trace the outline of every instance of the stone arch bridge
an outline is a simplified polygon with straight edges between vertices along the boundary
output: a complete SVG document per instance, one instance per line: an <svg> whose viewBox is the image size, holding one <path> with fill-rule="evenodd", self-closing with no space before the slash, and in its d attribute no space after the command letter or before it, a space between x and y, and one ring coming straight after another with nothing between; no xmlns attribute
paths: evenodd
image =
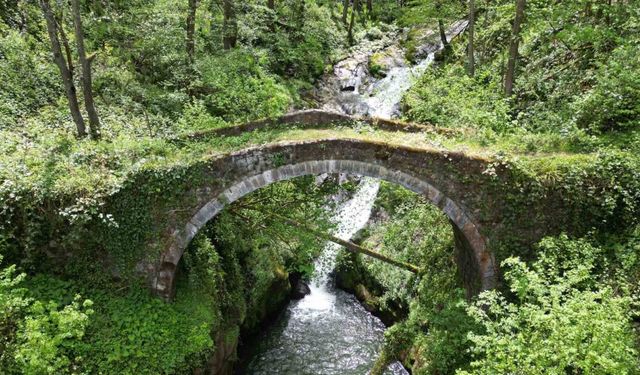
<svg viewBox="0 0 640 375"><path fill-rule="evenodd" d="M298 141L284 140L231 152L215 154L193 163L169 184L177 184L170 203L158 200L153 217L154 234L148 239L145 259L137 262L137 270L145 274L153 292L168 300L175 294L176 272L182 256L190 241L201 228L227 205L256 190L272 183L305 175L328 173L346 173L374 177L401 185L424 196L446 214L452 224L456 245L456 260L465 286L469 294L496 287L499 275L494 248L499 230L503 225L504 189L500 176L506 172L498 168L496 173L486 173L495 169L495 163L489 159L460 152L450 152L427 147L415 148L392 143L349 137L320 137ZM180 143L205 140L209 138L234 136L246 132L293 124L305 128L323 128L330 124L355 122L350 116L318 111L305 111L267 120L194 134L173 141ZM356 120L385 131L415 134L417 138L428 132L452 132L425 126L376 119ZM542 233L534 232L531 241L537 240Z"/></svg>
<svg viewBox="0 0 640 375"><path fill-rule="evenodd" d="M426 197L446 214L452 223L458 249L458 262L468 288L475 290L492 288L496 285L497 268L488 237L483 234L483 229L491 226L482 211L486 204L488 189L483 189L482 184L491 182L483 174L488 164L487 160L462 154L414 148L356 139L313 139L315 140L281 142L247 149L213 157L200 165L204 172L197 183L193 183L178 201L180 207L174 207L175 211L187 213L181 217L158 217L167 225L153 245L160 250L159 259L147 263L145 269L149 277L152 290L161 297L169 298L173 295L176 270L185 249L198 230L219 213L225 206L249 193L272 183L310 174L345 173L374 177L401 185ZM352 120L347 116L317 111L306 111L271 120L256 122L230 128L190 135L191 140L232 135L285 123L303 124L309 127ZM418 133L433 130L427 127L381 120L368 120L369 124L379 129Z"/></svg>

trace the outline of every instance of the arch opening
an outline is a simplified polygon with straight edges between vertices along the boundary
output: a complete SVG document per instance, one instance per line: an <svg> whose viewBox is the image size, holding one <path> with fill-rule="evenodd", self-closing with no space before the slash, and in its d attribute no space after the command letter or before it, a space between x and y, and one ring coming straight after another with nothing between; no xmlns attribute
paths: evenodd
<svg viewBox="0 0 640 375"><path fill-rule="evenodd" d="M233 183L221 193L202 206L191 218L182 229L174 233L170 246L162 255L160 265L151 283L154 293L166 299L171 299L175 292L175 274L181 258L188 245L201 228L216 216L229 204L267 185L307 175L317 175L327 173L343 173L376 178L400 185L413 192L424 196L447 216L453 227L459 267L465 267L461 271L468 294L472 294L495 287L497 275L494 256L487 248L487 242L465 209L447 197L428 182L401 171L393 170L378 164L353 160L334 159L307 161L280 166L242 179Z"/></svg>

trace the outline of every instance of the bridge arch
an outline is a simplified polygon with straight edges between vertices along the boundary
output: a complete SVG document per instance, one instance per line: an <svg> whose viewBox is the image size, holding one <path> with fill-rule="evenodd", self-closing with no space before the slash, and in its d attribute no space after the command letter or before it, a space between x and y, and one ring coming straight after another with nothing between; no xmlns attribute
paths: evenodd
<svg viewBox="0 0 640 375"><path fill-rule="evenodd" d="M186 248L198 231L229 204L256 190L273 183L307 175L316 175L326 173L345 173L377 178L400 185L425 197L444 212L452 224L458 255L458 265L464 278L468 279L464 286L474 283L475 287L467 287L468 293L476 293L481 290L491 289L496 285L497 269L494 256L488 247L487 238L481 234L480 227L471 210L444 191L455 191L466 184L461 180L443 178L441 164L460 164L462 154L450 155L428 150L420 150L350 139L346 140L321 140L302 142L292 142L244 150L216 160L211 168L225 167L234 176L222 184L217 183L218 188L200 188L194 193L200 197L190 219L172 231L168 245L162 253L158 267L151 281L154 293L166 299L172 298L175 291L175 279L177 267ZM477 164L478 160L462 160L463 165ZM472 166L476 173L480 170L477 165ZM434 181L441 184L436 188ZM411 163L402 163L411 159Z"/></svg>

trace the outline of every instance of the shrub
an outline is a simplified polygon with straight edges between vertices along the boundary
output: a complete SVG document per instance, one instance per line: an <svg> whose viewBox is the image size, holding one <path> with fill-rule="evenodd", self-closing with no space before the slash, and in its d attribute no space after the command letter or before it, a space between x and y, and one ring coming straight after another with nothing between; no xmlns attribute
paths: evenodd
<svg viewBox="0 0 640 375"><path fill-rule="evenodd" d="M509 258L502 263L506 281L515 297L515 302L510 302L502 293L495 291L484 292L476 303L468 308L468 312L485 330L470 334L475 359L469 372L462 371L458 374L514 373L525 374L538 374L545 373L562 374L567 373L628 374L637 373L639 363L630 319L632 298L617 294L611 286L599 286L596 282L595 267L602 259L601 250L582 240L573 241L564 236L556 239L546 239L541 242L541 257L530 267L517 258Z"/></svg>
<svg viewBox="0 0 640 375"><path fill-rule="evenodd" d="M429 69L407 93L403 99L403 104L405 108L405 116L408 120L425 123L431 123L438 126L457 128L465 127L480 128L488 128L498 131L509 129L508 103L503 99L496 82L482 84L466 75L462 66L456 65L451 65L441 69Z"/></svg>
<svg viewBox="0 0 640 375"><path fill-rule="evenodd" d="M15 361L23 374L70 374L76 372L83 359L77 355L76 347L80 344L90 320L89 316L93 313L91 300L86 300L81 303L79 294L72 303L60 309L57 303L51 301L47 303L37 301L31 306L29 314L22 323L17 335L17 346L15 354Z"/></svg>
<svg viewBox="0 0 640 375"><path fill-rule="evenodd" d="M640 46L624 46L617 49L598 71L596 78L596 85L581 99L577 103L577 126L597 131L622 131L640 128L640 57Z"/></svg>
<svg viewBox="0 0 640 375"><path fill-rule="evenodd" d="M9 125L16 125L20 119L33 113L43 106L54 102L62 93L62 87L57 68L49 60L49 55L44 53L35 53L32 49L28 40L22 37L17 30L2 30L3 26L0 22L0 129Z"/></svg>
<svg viewBox="0 0 640 375"><path fill-rule="evenodd" d="M291 103L291 99L286 88L278 83L275 77L269 74L263 66L264 60L259 56L255 55L249 50L239 49L220 55L205 57L197 62L198 69L201 75L201 81L196 89L200 94L210 114L228 121L244 121L272 116L283 113Z"/></svg>

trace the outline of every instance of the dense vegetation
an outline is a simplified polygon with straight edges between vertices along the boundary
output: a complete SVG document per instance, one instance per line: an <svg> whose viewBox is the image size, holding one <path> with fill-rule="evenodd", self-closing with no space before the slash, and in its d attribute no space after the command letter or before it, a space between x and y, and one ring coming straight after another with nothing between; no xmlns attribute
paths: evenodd
<svg viewBox="0 0 640 375"><path fill-rule="evenodd" d="M118 283L102 280L96 274L89 285L83 280L63 278L47 274L28 277L11 266L3 269L0 280L0 301L3 313L1 323L3 333L1 367L9 373L111 373L128 374L187 373L204 366L213 351L225 345L237 346L239 333L253 334L266 317L277 312L288 299L290 275L306 278L313 272L312 261L322 247L316 238L273 217L273 213L285 206L292 218L314 215L316 226L328 228L326 197L336 192L337 185L330 181L318 186L312 178L303 178L270 186L244 198L222 214L193 240L183 262L176 300L171 305L149 294L144 285Z"/></svg>
<svg viewBox="0 0 640 375"><path fill-rule="evenodd" d="M282 114L292 109L316 106L313 87L352 46L399 28L407 62L416 60L426 30L441 30L460 18L472 21L458 39L442 41L446 48L402 99L403 119L461 130L454 137L431 134L410 139L394 134L347 129L323 133L458 150L481 150L517 177L504 195L513 210L527 209L548 184L562 184L571 226L579 236L567 234L546 237L533 248L520 247L517 232L498 246L504 286L469 299L456 272L454 243L447 218L418 196L385 184L377 200L378 220L359 236L362 243L386 254L421 266L424 272L418 277L354 255L342 255L337 270L343 284L394 326L387 331L387 342L376 369L398 357L417 374L555 373L639 374L640 196L640 5L636 0L551 2L530 0L408 1L249 0L20 1L0 0L0 374L114 373L121 374L191 373L205 367L214 352L232 353L240 335L252 333L288 299L289 277L309 277L320 246L316 238L279 220L273 213L283 213L328 231L326 197L336 192L335 183L315 184L312 177L273 185L232 205L193 240L181 265L175 302L168 304L148 294L147 287L115 265L112 272L99 272L93 256L104 251L129 261L136 243L125 243L117 234L121 229L144 241L144 217L128 216L125 229L104 208L106 197L124 188L132 174L148 172L158 184L164 167L183 166L213 152L290 137L298 139L312 136L294 128L184 144L175 141L179 135ZM76 229L97 220L113 229L100 248L83 248L90 234ZM118 203L135 210L147 203L140 196ZM372 58L368 67L377 75L382 67Z"/></svg>
<svg viewBox="0 0 640 375"><path fill-rule="evenodd" d="M385 267L378 262L361 256L343 254L337 267L338 281L342 287L354 291L373 312L398 323L387 331L387 346L375 370L382 370L390 359L400 358L417 374L446 373L475 374L498 373L582 373L632 374L638 372L638 331L633 322L638 316L638 279L640 275L638 229L623 240L616 238L597 239L593 237L572 239L565 235L544 238L537 246L537 259L529 265L516 256L502 261L506 287L503 291L486 291L469 304L456 266L454 245L449 222L439 210L407 190L387 184L383 186L376 202L378 212L370 225L360 236L361 241L385 254L423 265L425 274L418 278L402 270Z"/></svg>

